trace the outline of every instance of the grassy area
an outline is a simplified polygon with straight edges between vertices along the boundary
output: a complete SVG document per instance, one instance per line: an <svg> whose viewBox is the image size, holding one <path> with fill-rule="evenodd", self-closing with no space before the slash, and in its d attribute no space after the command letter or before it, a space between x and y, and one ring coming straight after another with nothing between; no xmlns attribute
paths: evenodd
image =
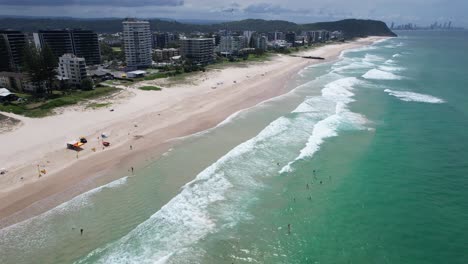
<svg viewBox="0 0 468 264"><path fill-rule="evenodd" d="M102 83L104 83L108 85L125 85L127 86L133 84L133 82L131 81L124 80L120 80L114 79L116 80L107 80Z"/></svg>
<svg viewBox="0 0 468 264"><path fill-rule="evenodd" d="M270 59L271 58L271 54L269 53L264 53L261 55L249 54L248 59L245 61L265 61Z"/></svg>
<svg viewBox="0 0 468 264"><path fill-rule="evenodd" d="M112 47L112 50L115 52L121 52L122 51L121 47Z"/></svg>
<svg viewBox="0 0 468 264"><path fill-rule="evenodd" d="M91 103L87 105L86 108L90 108L95 109L109 106L112 104L110 103Z"/></svg>
<svg viewBox="0 0 468 264"><path fill-rule="evenodd" d="M297 53L302 51L313 50L320 47L326 46L326 45L335 43L336 42L332 42L328 41L330 42L320 43L314 43L310 45L307 45L295 47L289 48L290 54L292 54Z"/></svg>
<svg viewBox="0 0 468 264"><path fill-rule="evenodd" d="M233 61L231 61L227 58L224 57L217 61L213 64L207 66L208 69L217 69L230 66L244 66L247 64L245 63L254 62L261 62L270 60L272 56L272 53L266 52L260 55L253 54L249 54L247 58L245 59L241 58L237 58Z"/></svg>
<svg viewBox="0 0 468 264"><path fill-rule="evenodd" d="M172 76L176 73L173 71L170 71L166 72L159 72L152 74L150 74L142 78L137 79L139 80L153 80L161 78L165 78L171 76Z"/></svg>
<svg viewBox="0 0 468 264"><path fill-rule="evenodd" d="M30 117L43 117L51 114L55 108L67 106L76 104L83 101L90 99L95 99L100 97L109 95L120 90L114 87L100 87L90 91L72 91L71 93L59 94L54 94L55 98L51 99L32 99L22 102L3 105L5 104L0 104L0 111L13 113Z"/></svg>
<svg viewBox="0 0 468 264"><path fill-rule="evenodd" d="M143 86L138 88L141 90L148 91L161 91L162 89L162 88L155 86Z"/></svg>

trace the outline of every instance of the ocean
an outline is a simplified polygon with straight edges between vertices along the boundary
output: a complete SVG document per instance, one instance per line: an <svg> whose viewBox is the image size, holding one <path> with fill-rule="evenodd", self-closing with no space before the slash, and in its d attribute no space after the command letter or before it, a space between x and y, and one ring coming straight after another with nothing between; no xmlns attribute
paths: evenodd
<svg viewBox="0 0 468 264"><path fill-rule="evenodd" d="M37 217L0 230L0 263L365 263L468 263L468 132L468 31L462 32L397 32L399 36L373 45L343 53L339 61L305 68L290 84L291 92L235 114L214 128L180 140L172 149L146 167L138 170L135 177L130 175L83 194Z"/></svg>

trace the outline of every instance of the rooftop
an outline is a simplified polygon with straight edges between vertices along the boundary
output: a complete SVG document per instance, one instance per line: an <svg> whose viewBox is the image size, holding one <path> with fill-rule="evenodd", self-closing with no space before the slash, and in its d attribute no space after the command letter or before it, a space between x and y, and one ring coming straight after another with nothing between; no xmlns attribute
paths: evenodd
<svg viewBox="0 0 468 264"><path fill-rule="evenodd" d="M11 93L8 89L4 88L0 88L0 97L5 97L10 95L14 93Z"/></svg>
<svg viewBox="0 0 468 264"><path fill-rule="evenodd" d="M184 39L180 39L183 40L192 40L190 41L197 40L201 40L199 41L204 40L213 40L213 38L186 38Z"/></svg>
<svg viewBox="0 0 468 264"><path fill-rule="evenodd" d="M146 74L146 71L141 70L138 70L129 72L127 73L134 74Z"/></svg>

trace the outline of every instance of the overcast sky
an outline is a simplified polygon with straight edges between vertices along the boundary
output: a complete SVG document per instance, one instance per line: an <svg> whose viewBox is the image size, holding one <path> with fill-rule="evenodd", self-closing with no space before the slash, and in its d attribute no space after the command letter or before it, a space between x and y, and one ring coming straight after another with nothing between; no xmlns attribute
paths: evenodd
<svg viewBox="0 0 468 264"><path fill-rule="evenodd" d="M237 0L233 1L227 0L0 0L0 15L41 16L96 17L129 17L152 18L192 19L215 20L235 20L247 18L279 19L301 23L308 22L336 20L346 18L365 18L378 19L387 22L406 23L411 22L420 25L428 24L437 21L441 22L452 21L455 25L468 27L468 0L315 0Z"/></svg>

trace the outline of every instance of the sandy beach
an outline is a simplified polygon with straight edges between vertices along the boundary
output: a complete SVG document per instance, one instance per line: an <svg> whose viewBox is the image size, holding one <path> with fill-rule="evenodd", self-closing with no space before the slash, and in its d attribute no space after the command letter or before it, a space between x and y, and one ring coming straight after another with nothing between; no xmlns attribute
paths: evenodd
<svg viewBox="0 0 468 264"><path fill-rule="evenodd" d="M285 93L290 89L287 84L300 70L310 65L324 62L285 55L275 55L270 61L249 63L247 67L230 67L212 70L197 74L182 84L166 86L165 82L160 80L139 82L128 87L122 87L122 91L107 100L112 104L106 108L94 109L87 109L83 106L68 107L62 110L60 114L38 119L28 118L8 113L2 114L20 121L22 125L0 134L0 167L9 170L5 175L0 175L0 228L16 223L44 212L84 192L122 176L131 175L132 166L137 172L139 167L156 159L178 142L176 139L214 127L234 113ZM307 51L303 55L326 57L326 62L337 60L342 51L369 45L383 37L370 37L351 42L328 45ZM79 153L65 148L66 142L84 135L89 141ZM145 85L157 85L163 87L163 91L142 91L137 88ZM99 138L102 133L106 133L111 146L104 149ZM46 170L39 178L40 170Z"/></svg>

